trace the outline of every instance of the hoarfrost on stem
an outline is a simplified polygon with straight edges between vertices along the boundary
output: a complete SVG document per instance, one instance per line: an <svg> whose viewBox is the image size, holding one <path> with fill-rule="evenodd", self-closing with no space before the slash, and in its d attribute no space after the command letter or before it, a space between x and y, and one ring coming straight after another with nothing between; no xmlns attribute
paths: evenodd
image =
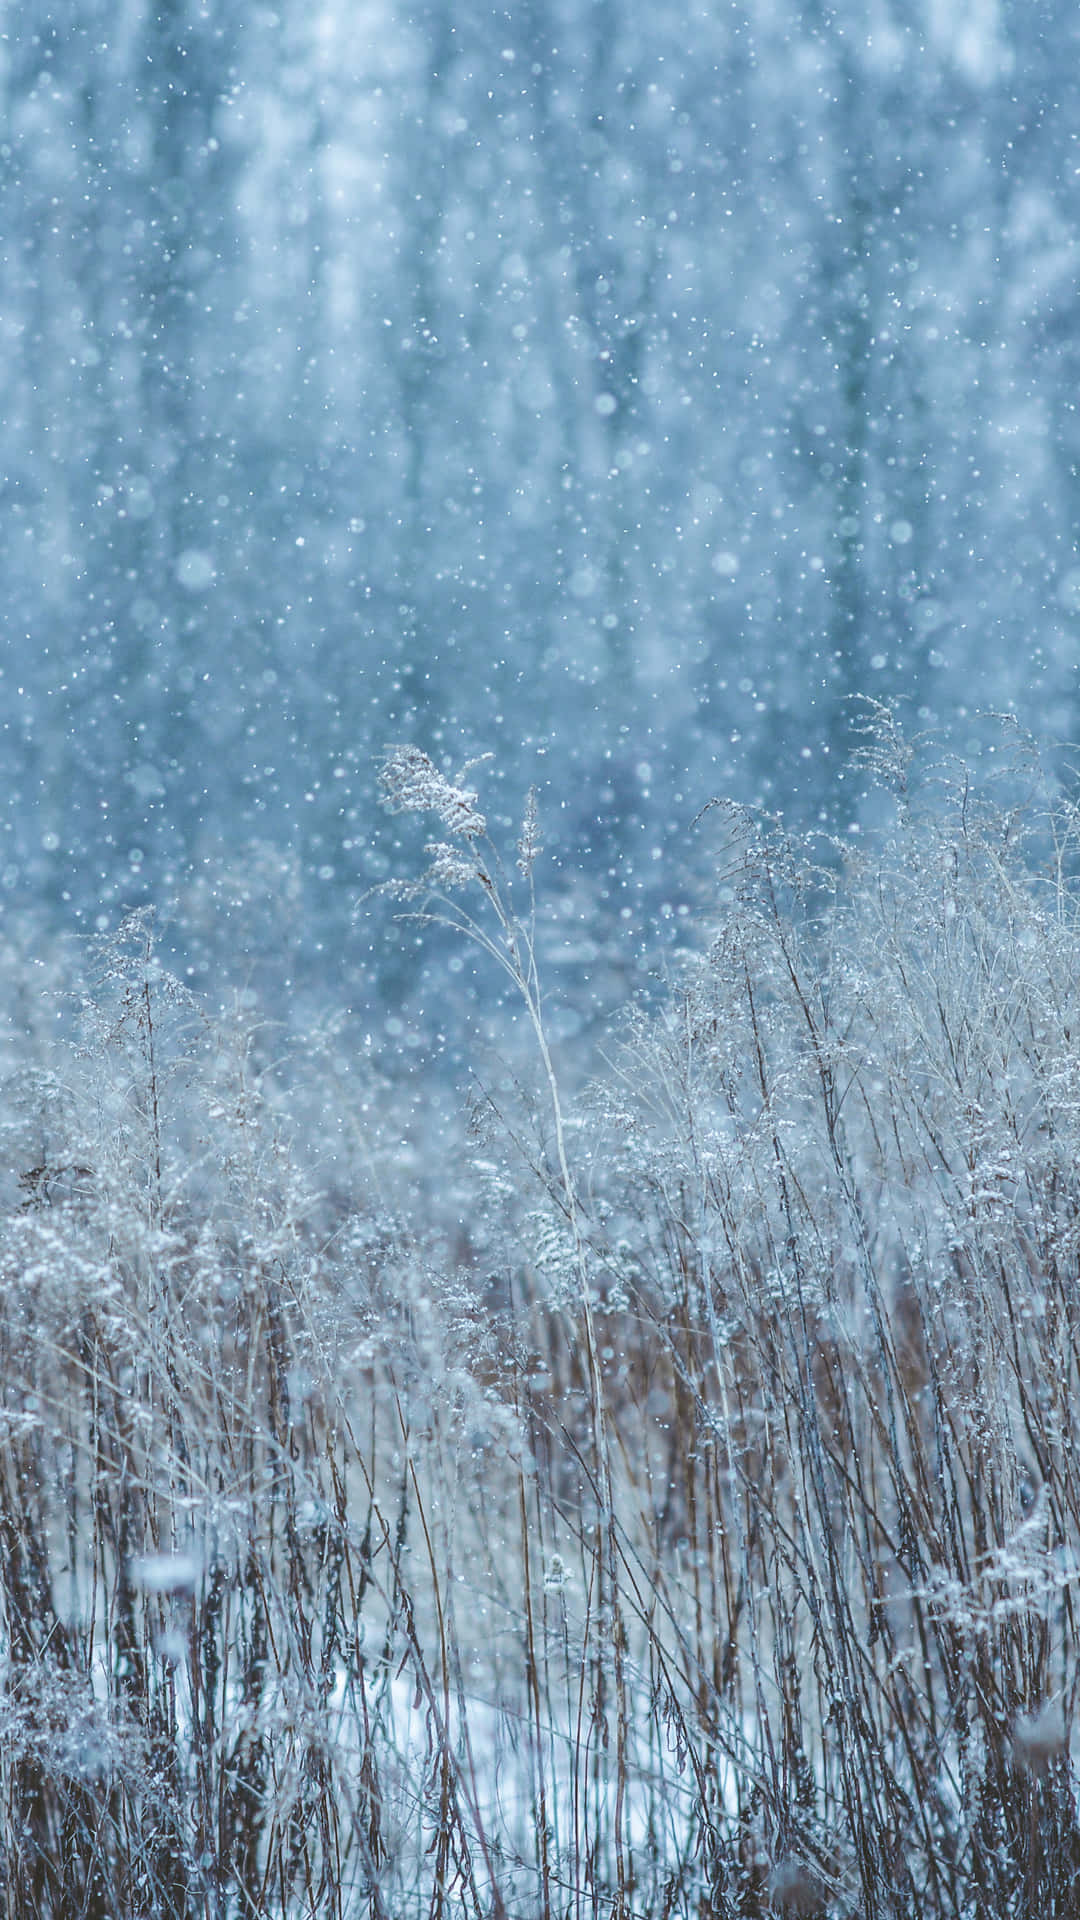
<svg viewBox="0 0 1080 1920"><path fill-rule="evenodd" d="M384 803L392 812L417 813L430 811L437 814L448 831L465 839L481 838L486 833L486 819L477 806L477 793L463 784L476 761L469 762L453 780L441 772L429 755L415 745L393 747L387 753L380 772L380 786Z"/></svg>

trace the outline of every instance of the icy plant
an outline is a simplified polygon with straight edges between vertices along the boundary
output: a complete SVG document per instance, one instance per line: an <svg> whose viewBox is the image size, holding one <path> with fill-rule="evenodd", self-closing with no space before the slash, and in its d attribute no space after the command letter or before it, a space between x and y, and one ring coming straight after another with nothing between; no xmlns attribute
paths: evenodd
<svg viewBox="0 0 1080 1920"><path fill-rule="evenodd" d="M476 760L451 780L420 749L410 746L387 751L379 778L384 800L393 812L434 812L455 837L454 845L429 844L425 850L432 864L418 881L390 883L399 896L420 901L419 918L463 935L494 961L511 982L526 1011L542 1068L554 1141L555 1165L546 1171L546 1186L556 1211L555 1234L569 1237L587 1377L596 1501L595 1543L598 1616L606 1621L613 1663L618 1762L613 1828L618 1906L621 1912L628 1896L623 1764L628 1708L623 1657L624 1633L605 1388L594 1312L584 1210L569 1159L563 1101L546 1028L536 953L535 863L541 849L536 794L530 790L517 847L517 867L529 890L525 912L519 913L513 897L513 881L477 807L478 795L464 784ZM542 1231L539 1261L550 1264L551 1228ZM469 889L464 900L457 889Z"/></svg>
<svg viewBox="0 0 1080 1920"><path fill-rule="evenodd" d="M449 832L467 842L486 836L486 820L477 807L477 793L463 784L474 766L482 764L481 759L470 762L453 778L444 775L422 749L407 744L387 751L380 774L380 786L384 802L392 812L435 813Z"/></svg>
<svg viewBox="0 0 1080 1920"><path fill-rule="evenodd" d="M1076 809L1033 788L1030 754L996 792L915 752L880 713L865 762L894 788L895 809L872 847L816 863L766 822L714 808L700 822L719 839L714 908L661 998L628 1011L597 1057L597 1081L577 1110L565 1096L535 958L541 830L534 801L502 857L468 768L450 778L414 748L387 758L387 801L438 822L424 871L394 891L440 937L477 941L526 1008L538 1072L517 1107L470 1076L471 1124L423 1148L442 1175L398 1206L384 1177L401 1134L390 1083L378 1082L381 1158L322 1192L309 1169L328 1156L294 1121L351 1096L325 1045L276 1067L259 1054L249 1014L232 1024L173 991L145 916L123 923L83 982L81 1043L17 1057L5 1091L6 1209L0 1217L0 1910L8 1920L124 1915L223 1920L759 1920L773 1912L840 1920L1063 1920L1077 1911L1080 1863L1076 1794L1080 1553L1080 920Z"/></svg>
<svg viewBox="0 0 1080 1920"><path fill-rule="evenodd" d="M440 925L465 936L492 959L511 982L525 1008L540 1057L550 1106L559 1197L573 1241L590 1347L594 1346L580 1199L568 1159L562 1097L547 1035L536 955L533 867L540 848L535 792L530 792L518 847L518 865L529 886L526 914L519 914L513 898L511 881L477 804L477 793L463 785L476 761L471 762L453 779L443 775L423 751L408 745L387 751L379 779L385 802L393 812L435 812L455 838L454 844L429 843L425 850L431 863L419 880L392 880L387 887L399 897L420 902L416 917L431 925ZM460 897L466 888L476 900Z"/></svg>

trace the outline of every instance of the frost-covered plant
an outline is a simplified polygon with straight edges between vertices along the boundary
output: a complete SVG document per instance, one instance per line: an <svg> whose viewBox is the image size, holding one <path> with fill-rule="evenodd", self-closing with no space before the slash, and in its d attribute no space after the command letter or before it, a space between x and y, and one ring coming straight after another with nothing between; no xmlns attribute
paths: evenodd
<svg viewBox="0 0 1080 1920"><path fill-rule="evenodd" d="M541 849L536 790L529 793L516 850L516 867L528 890L525 911L517 911L512 879L478 808L478 794L465 784L476 760L450 778L419 747L408 746L389 749L383 762L379 781L385 803L395 812L435 813L453 837L452 843L429 843L425 849L430 864L420 879L389 882L396 896L419 903L415 911L422 921L458 932L489 956L510 980L526 1012L543 1071L554 1145L554 1166L547 1170L545 1184L556 1209L555 1234L569 1242L588 1391L596 1504L595 1569L598 1614L605 1624L612 1654L618 1756L613 1825L618 1905L627 1900L628 1872L624 1830L625 1771L623 1762L628 1708L623 1658L624 1634L606 1391L593 1300L593 1281L584 1207L569 1156L562 1095L548 1037L536 951L535 864ZM551 1227L541 1231L535 1257L542 1266L551 1244Z"/></svg>
<svg viewBox="0 0 1080 1920"><path fill-rule="evenodd" d="M674 1424L693 1437L665 1461L674 1496L653 1538L652 1578L673 1620L683 1611L666 1526L690 1541L693 1636L700 1739L733 1769L736 1819L700 1815L717 1840L731 1900L750 1897L730 1844L741 1819L756 1821L768 1856L804 1861L829 1910L1027 1912L1030 1902L1064 1914L1076 1896L1080 1851L1070 1767L1080 1491L1061 1441L1075 1432L1076 1322L1070 1301L1077 1215L1074 997L1080 926L1069 872L1076 819L1068 803L1000 802L944 768L923 779L888 718L874 763L901 781L893 838L830 879L775 835L750 833L715 938L661 1013L633 1028L618 1071L609 1207L636 1310L669 1366ZM1064 1702L1045 1772L1024 1764L1026 1731L1046 1724ZM622 1444L656 1460L647 1416Z"/></svg>
<svg viewBox="0 0 1080 1920"><path fill-rule="evenodd" d="M865 762L896 796L889 825L829 864L745 812L711 809L701 831L722 827L713 913L659 998L628 1010L577 1110L563 1092L536 960L536 808L502 861L468 768L450 778L412 748L387 759L388 803L438 819L425 873L396 887L407 911L478 942L526 1007L540 1066L535 1129L473 1083L470 1125L405 1205L390 1082L365 1079L361 1104L382 1100L379 1155L346 1159L324 1189L294 1118L349 1099L338 1026L289 1067L270 1063L253 1009L225 1022L168 988L145 917L121 927L93 984L81 1046L11 1052L3 1137L12 1168L0 1223L0 1904L9 1920L84 1914L411 1920L816 1914L832 1920L1071 1915L1080 1881L1075 1772L1080 1561L1080 1035L1076 809L1034 786L1030 754L998 789L925 759L880 712Z"/></svg>
<svg viewBox="0 0 1080 1920"><path fill-rule="evenodd" d="M454 837L450 843L430 842L425 849L430 865L418 879L394 879L378 889L419 904L415 916L429 925L440 925L465 936L492 959L511 982L525 1008L541 1060L550 1103L558 1181L565 1210L584 1266L579 1197L568 1159L562 1099L547 1035L536 955L534 867L540 848L535 790L529 794L517 852L517 865L529 889L525 913L518 912L511 880L478 808L478 794L464 784L477 761L470 762L453 778L442 774L427 754L412 745L387 751L379 780L385 804L394 812L435 813Z"/></svg>
<svg viewBox="0 0 1080 1920"><path fill-rule="evenodd" d="M328 1234L325 1213L281 1139L273 1092L253 1067L245 1029L234 1040L156 967L149 920L140 917L101 949L86 988L85 1042L70 1055L68 1080L22 1072L15 1087L29 1117L9 1138L29 1163L0 1235L0 1884L9 1916L403 1913L431 1833L423 1825L437 1804L447 1880L474 1887L482 1821L467 1816L468 1785L451 1748L453 1615L442 1599L442 1668L427 1639L443 1569L415 1596L405 1556L414 1512L437 1543L441 1445L452 1455L461 1425L480 1426L486 1395L464 1372L471 1303L464 1284L429 1278L424 1329L369 1325L381 1282L345 1221ZM436 1424L419 1440L420 1383L442 1389ZM423 1267L415 1235L400 1290L403 1318Z"/></svg>

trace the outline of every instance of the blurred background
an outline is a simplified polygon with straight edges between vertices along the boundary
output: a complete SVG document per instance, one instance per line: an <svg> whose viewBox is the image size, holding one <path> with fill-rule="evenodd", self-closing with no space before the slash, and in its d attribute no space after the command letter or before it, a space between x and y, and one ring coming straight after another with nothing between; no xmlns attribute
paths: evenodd
<svg viewBox="0 0 1080 1920"><path fill-rule="evenodd" d="M401 825L377 814L375 760L385 743L415 740L449 767L490 748L485 807L515 830L525 789L537 782L568 966L595 967L608 928L676 926L700 847L690 822L715 794L777 810L796 828L858 829L864 784L849 762L860 695L901 700L908 726L941 729L968 756L992 750L987 710L1010 710L1052 747L1078 732L1080 457L1080 15L1072 0L651 0L518 0L510 6L319 0L239 7L226 0L21 0L0 7L0 404L3 420L0 886L8 907L59 933L110 928L127 908L156 902L191 980L244 979L303 1018L327 994L374 1019L424 1015L424 950L385 933L355 902L395 866Z"/></svg>

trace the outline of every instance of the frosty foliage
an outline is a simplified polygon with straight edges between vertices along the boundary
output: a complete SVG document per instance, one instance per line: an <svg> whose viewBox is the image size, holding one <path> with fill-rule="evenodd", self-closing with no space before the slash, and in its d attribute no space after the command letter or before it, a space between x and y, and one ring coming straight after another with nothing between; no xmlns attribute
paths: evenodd
<svg viewBox="0 0 1080 1920"><path fill-rule="evenodd" d="M383 802L391 812L419 813L435 812L449 832L467 840L482 837L486 831L486 820L477 807L477 792L463 785L472 767L480 762L471 762L454 778L446 777L422 749L408 745L389 749L385 755L379 778Z"/></svg>
<svg viewBox="0 0 1080 1920"><path fill-rule="evenodd" d="M531 787L527 797L523 824L517 847L518 858L517 863L519 870L526 879L530 878L537 858L542 849L539 819L538 801L536 787Z"/></svg>
<svg viewBox="0 0 1080 1920"><path fill-rule="evenodd" d="M139 914L96 947L65 1005L81 1007L79 1031L11 1063L3 1138L14 1168L0 1225L0 1867L11 1920L91 1914L404 1920L813 1916L1069 1916L1080 1881L1075 1769L1080 1371L1075 1285L1080 1246L1080 929L1075 808L1038 788L1027 743L996 789L905 745L889 713L874 715L873 762L894 799L877 838L828 858L742 810L710 809L718 879L698 934L658 989L614 1020L585 1091L552 1037L536 946L546 904L530 890L540 833L535 799L505 863L472 790L411 751L394 753L387 800L440 818L422 909L432 939L469 942L499 967L527 1024L536 1068L479 1050L460 1131L428 1127L411 1146L387 1082L342 1074L333 1021L300 1059L273 1058L256 1008L213 1014L160 966L157 928ZM325 1141L296 1125L321 1085L332 1100L341 1158L327 1187Z"/></svg>

